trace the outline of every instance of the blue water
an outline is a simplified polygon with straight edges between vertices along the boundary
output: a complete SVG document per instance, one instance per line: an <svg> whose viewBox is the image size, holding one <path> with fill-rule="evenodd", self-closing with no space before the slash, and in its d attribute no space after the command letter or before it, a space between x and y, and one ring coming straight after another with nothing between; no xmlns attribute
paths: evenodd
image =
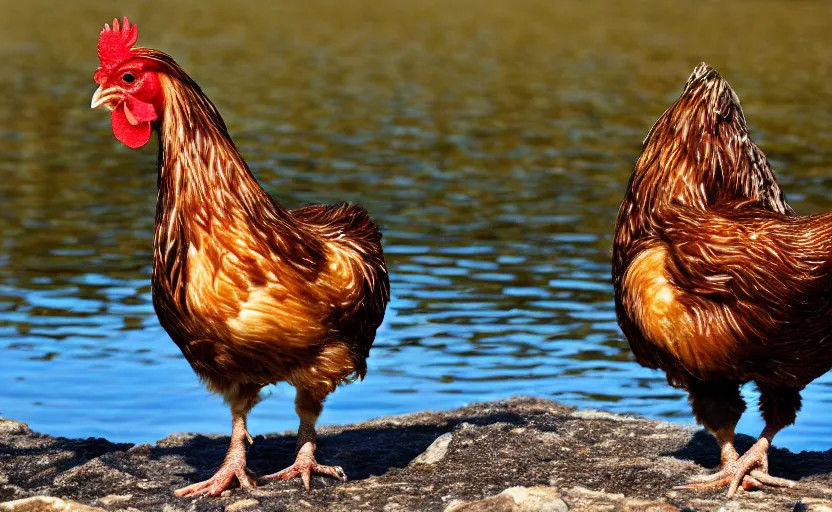
<svg viewBox="0 0 832 512"><path fill-rule="evenodd" d="M441 3L357 2L341 7L315 1L275 7L260 1L232 7L204 3L200 24L191 23L196 3L121 5L141 26L140 42L172 52L218 104L238 144L266 188L288 206L346 200L363 203L383 228L394 296L373 348L366 380L337 390L328 400L321 423L344 423L425 409L444 409L522 394L552 398L570 404L693 424L684 394L667 386L663 374L636 365L616 325L610 280L611 234L618 206L643 136L679 91L692 66L704 58L722 70L742 97L755 136L769 155L794 206L803 213L830 210L831 75L827 51L806 42L827 35L818 13L775 1L744 8L705 3L692 14L654 1L624 8L612 1L517 8L484 1L474 13L460 0ZM27 422L37 431L69 437L103 436L115 441L150 442L177 431L227 433L230 415L219 399L206 392L154 317L149 287L155 189L155 143L133 152L112 139L107 113L89 110L98 29L118 8L84 0L62 7L1 2L0 38L0 188L0 415ZM797 424L780 434L775 443L795 450L831 448L826 409L832 402L832 378L825 376L807 388ZM292 388L280 384L250 415L253 434L296 429ZM738 430L755 436L761 428L752 386L744 391L750 407ZM730 38L700 36L704 29Z"/></svg>

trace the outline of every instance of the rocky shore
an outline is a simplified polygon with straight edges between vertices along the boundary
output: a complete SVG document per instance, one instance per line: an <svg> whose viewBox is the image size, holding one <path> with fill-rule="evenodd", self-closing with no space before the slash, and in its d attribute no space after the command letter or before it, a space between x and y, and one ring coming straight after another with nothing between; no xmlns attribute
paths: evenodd
<svg viewBox="0 0 832 512"><path fill-rule="evenodd" d="M233 490L218 498L174 499L172 489L208 477L223 458L228 438L190 434L170 436L153 445L114 444L103 439L70 440L33 433L24 423L0 419L0 511L96 511L182 511L429 511L462 512L485 511L631 511L718 510L832 511L832 451L794 453L773 448L770 459L772 475L799 480L799 486L789 490L741 492L735 500L725 500L724 490L701 492L671 490L690 476L707 472L718 465L718 449L706 433L669 423L571 408L548 400L517 398L505 401L477 404L447 412L428 412L383 418L350 426L321 428L319 443L321 462L341 464L351 479L343 483L315 476L312 491L307 493L299 482L264 482L254 490ZM249 452L249 467L260 476L288 464L293 456L294 434L258 436ZM742 452L754 441L742 435L736 444Z"/></svg>

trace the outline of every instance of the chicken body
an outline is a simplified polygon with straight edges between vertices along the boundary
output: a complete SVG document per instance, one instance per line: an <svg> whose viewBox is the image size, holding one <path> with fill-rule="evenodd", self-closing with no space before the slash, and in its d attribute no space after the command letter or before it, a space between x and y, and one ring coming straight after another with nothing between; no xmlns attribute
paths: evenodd
<svg viewBox="0 0 832 512"><path fill-rule="evenodd" d="M339 384L365 375L368 354L390 298L389 282L378 229L362 207L346 204L286 209L263 191L234 145L216 108L170 56L155 50L132 47L137 30L125 20L121 32L117 22L102 33L98 51L103 64L95 78L101 85L92 105L106 104L113 109L114 134L132 148L146 142L150 122L160 138L158 191L154 239L153 302L160 322L209 389L222 395L232 410L231 444L224 463L212 478L176 491L177 496L216 495L235 485L250 487L256 484L246 467L247 416L265 385L286 381L298 389L295 404L300 421L297 459L290 468L265 478L286 479L301 476L308 490L313 472L345 479L341 468L318 465L315 459L315 424L328 394Z"/></svg>
<svg viewBox="0 0 832 512"><path fill-rule="evenodd" d="M160 174L155 233L153 292L155 308L162 324L209 389L222 394L231 407L233 423L232 449L222 470L212 479L178 491L180 495L221 493L236 478L241 485L253 485L244 466L245 417L257 401L259 391L265 385L285 381L297 388L296 409L301 421L298 436L299 457L296 464L272 478L302 477L308 489L312 472L344 477L340 468L319 466L312 455L315 448L314 426L325 398L339 384L366 373L366 360L389 298L389 283L378 230L363 208L351 205L313 206L289 211L271 199L256 182L232 144L216 111L207 106L199 90L175 72L160 76L166 107L160 123Z"/></svg>
<svg viewBox="0 0 832 512"><path fill-rule="evenodd" d="M732 496L738 486L791 485L791 482L768 476L766 452L775 433L794 422L801 405L800 390L832 367L832 214L798 217L787 203L764 154L750 139L740 101L720 74L703 63L692 74L681 97L667 110L648 134L619 212L614 239L613 276L618 321L640 365L665 370L669 384L687 390L695 417L716 437L721 447L723 467L717 474L693 481L688 487L701 488L727 485ZM746 406L739 387L753 380L760 391L760 409L766 426L755 446L741 458L733 448L734 429Z"/></svg>

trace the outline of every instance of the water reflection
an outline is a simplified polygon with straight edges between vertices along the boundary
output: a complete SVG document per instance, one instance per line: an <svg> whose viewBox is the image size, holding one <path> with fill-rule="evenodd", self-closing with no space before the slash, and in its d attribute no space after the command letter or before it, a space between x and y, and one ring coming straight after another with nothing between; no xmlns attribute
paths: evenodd
<svg viewBox="0 0 832 512"><path fill-rule="evenodd" d="M0 54L6 70L0 77L0 414L30 422L37 430L68 436L104 435L114 440L150 441L176 430L227 432L227 411L203 389L153 316L149 288L155 181L155 148L132 151L114 141L105 114L89 111L97 32L104 21L123 11L141 24L141 43L170 51L219 105L237 142L265 186L288 206L351 199L366 205L382 226L395 296L372 353L366 382L340 389L328 403L322 422L333 423L522 394L552 397L573 404L691 422L685 395L667 386L662 375L636 366L616 326L609 280L610 234L629 173L646 130L677 94L692 66L704 58L722 70L740 93L757 139L769 154L793 203L802 213L829 210L830 117L821 113L832 104L827 53L829 6L781 2L666 5L658 0L623 6L616 2L465 1L380 2L249 2L239 5L148 2L101 6L87 0L61 6L0 0ZM827 449L832 443L820 411L831 399L828 377L809 387L798 425L777 438L791 448ZM251 416L253 432L295 428L291 389L281 385ZM751 410L739 430L754 434L761 424Z"/></svg>

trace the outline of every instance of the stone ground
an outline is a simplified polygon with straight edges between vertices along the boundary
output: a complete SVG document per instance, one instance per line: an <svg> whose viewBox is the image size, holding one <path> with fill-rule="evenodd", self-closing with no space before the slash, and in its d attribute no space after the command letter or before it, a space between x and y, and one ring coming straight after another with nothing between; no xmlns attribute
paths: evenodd
<svg viewBox="0 0 832 512"><path fill-rule="evenodd" d="M0 511L160 511L164 512L207 511L443 511L447 512L500 511L635 511L714 510L832 511L832 451L794 453L773 448L770 461L772 475L800 480L793 490L744 492L732 500L725 500L724 490L701 492L671 490L690 476L710 471L718 465L718 450L712 438L703 432L668 423L575 409L542 399L517 398L507 401L484 403L442 413L427 412L384 418L354 425L319 429L319 462L341 464L351 480L343 483L315 476L312 491L307 493L300 482L265 482L251 491L236 489L219 498L179 499L172 496L173 489L209 477L222 460L229 438L203 435L172 435L153 445L114 444L103 439L70 440L32 433L25 424L0 419ZM258 436L249 451L249 466L258 476L276 471L292 462L294 435ZM736 443L741 452L748 448L753 440L742 435Z"/></svg>

